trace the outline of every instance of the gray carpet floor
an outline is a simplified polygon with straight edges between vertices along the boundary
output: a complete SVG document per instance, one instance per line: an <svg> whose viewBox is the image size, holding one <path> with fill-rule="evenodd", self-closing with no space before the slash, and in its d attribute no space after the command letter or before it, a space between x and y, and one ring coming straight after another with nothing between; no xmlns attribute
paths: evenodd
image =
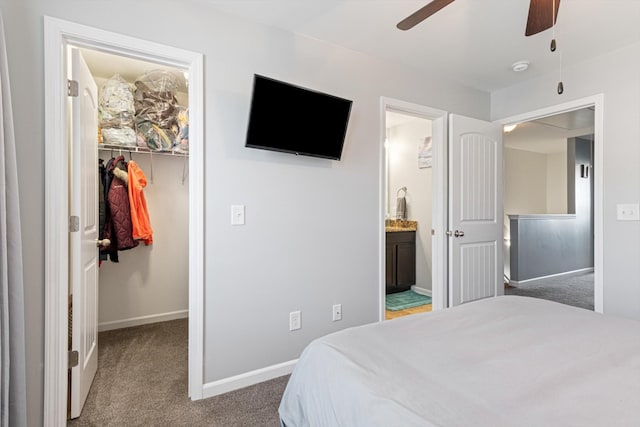
<svg viewBox="0 0 640 427"><path fill-rule="evenodd" d="M590 310L594 310L594 273L586 273L574 276L544 279L530 284L528 283L519 284L518 287L513 287L505 286L505 295L519 295L545 299Z"/></svg>
<svg viewBox="0 0 640 427"><path fill-rule="evenodd" d="M71 427L88 426L279 426L277 409L289 376L281 377L256 385L200 401L191 401L187 396L188 370L188 324L186 319L103 332L99 336L99 361L97 374L80 417L67 423Z"/></svg>

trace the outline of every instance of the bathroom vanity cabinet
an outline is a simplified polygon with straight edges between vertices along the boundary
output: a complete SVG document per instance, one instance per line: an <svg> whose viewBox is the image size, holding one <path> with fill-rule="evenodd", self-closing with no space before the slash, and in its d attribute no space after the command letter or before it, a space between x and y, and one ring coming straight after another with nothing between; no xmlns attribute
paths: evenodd
<svg viewBox="0 0 640 427"><path fill-rule="evenodd" d="M415 283L416 277L416 231L396 231L394 232L386 232L386 294L409 290Z"/></svg>

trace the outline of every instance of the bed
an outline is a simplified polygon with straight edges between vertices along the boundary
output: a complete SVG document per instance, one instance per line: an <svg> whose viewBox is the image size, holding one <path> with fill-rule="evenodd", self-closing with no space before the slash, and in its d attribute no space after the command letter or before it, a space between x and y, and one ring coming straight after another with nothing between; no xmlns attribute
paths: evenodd
<svg viewBox="0 0 640 427"><path fill-rule="evenodd" d="M279 407L280 420L286 427L323 426L403 426L640 426L640 322L605 315L548 301L518 296L501 296L465 304L448 310L414 315L385 322L350 328L315 340L304 350L292 374Z"/></svg>

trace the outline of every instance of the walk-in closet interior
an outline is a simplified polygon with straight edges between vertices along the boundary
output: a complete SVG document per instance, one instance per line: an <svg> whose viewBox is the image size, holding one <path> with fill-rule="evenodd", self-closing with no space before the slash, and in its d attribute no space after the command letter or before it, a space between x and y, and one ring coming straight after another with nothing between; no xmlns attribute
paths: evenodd
<svg viewBox="0 0 640 427"><path fill-rule="evenodd" d="M188 76L185 71L164 65L82 48L73 47L87 66L97 88L98 131L95 135L98 163L94 165L99 198L104 201L95 207L100 216L98 249L100 254L96 307L98 332L188 317L188 264L189 252L188 215L189 204L188 135ZM131 210L129 234L125 236L121 222L122 206L115 213L111 193L116 187L131 205L138 204L138 213ZM140 200L132 201L137 188L143 195L149 222L147 227L140 218ZM85 298L88 307L82 312L86 316L91 314L93 304ZM70 199L85 197L70 190ZM80 156L73 148L71 156ZM70 317L75 313L70 303ZM94 162L90 157L81 162Z"/></svg>

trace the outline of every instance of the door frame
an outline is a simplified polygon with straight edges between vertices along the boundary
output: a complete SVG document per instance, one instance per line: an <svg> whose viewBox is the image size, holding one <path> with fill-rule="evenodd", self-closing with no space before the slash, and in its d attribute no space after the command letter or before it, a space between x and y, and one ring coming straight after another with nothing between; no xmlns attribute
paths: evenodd
<svg viewBox="0 0 640 427"><path fill-rule="evenodd" d="M71 45L187 69L189 74L190 147L189 166L190 171L189 188L189 345L188 354L189 396L194 400L203 398L204 262L204 108L203 54L201 54L46 16L44 22L45 111L45 242L45 299L44 412L44 426L66 426L67 408L67 332L68 328L69 246L68 238L69 218L69 126L70 122L66 84L68 74L67 47Z"/></svg>
<svg viewBox="0 0 640 427"><path fill-rule="evenodd" d="M598 94L582 98L497 120L495 122L504 125L516 124L589 107L594 107L594 222L594 312L604 313L604 281L603 268L604 264L603 243L603 229L604 209L603 200L604 182L603 157L604 147L603 134L604 112L604 94Z"/></svg>
<svg viewBox="0 0 640 427"><path fill-rule="evenodd" d="M386 160L387 156L385 148L386 130L386 111L390 110L430 120L432 121L432 165L433 170L432 193L432 229L436 231L432 238L432 306L434 311L448 307L447 258L447 240L445 235L448 203L447 198L448 167L447 158L448 154L446 134L448 126L448 112L441 110L382 96L380 102L379 155L380 159L379 170L379 217L378 221L379 245L379 321L385 320L385 296L386 292L385 281L385 228L384 224L386 211Z"/></svg>

